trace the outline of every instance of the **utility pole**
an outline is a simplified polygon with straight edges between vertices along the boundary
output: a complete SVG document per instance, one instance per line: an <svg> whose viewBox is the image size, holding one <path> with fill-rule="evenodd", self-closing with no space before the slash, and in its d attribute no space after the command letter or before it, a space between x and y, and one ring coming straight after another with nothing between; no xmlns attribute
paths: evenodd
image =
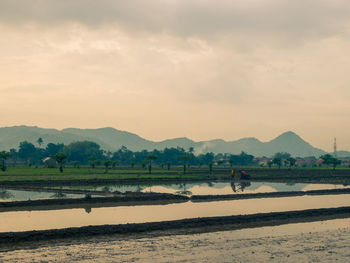
<svg viewBox="0 0 350 263"><path fill-rule="evenodd" d="M336 138L334 138L334 156L336 159L337 155L337 151Z"/></svg>

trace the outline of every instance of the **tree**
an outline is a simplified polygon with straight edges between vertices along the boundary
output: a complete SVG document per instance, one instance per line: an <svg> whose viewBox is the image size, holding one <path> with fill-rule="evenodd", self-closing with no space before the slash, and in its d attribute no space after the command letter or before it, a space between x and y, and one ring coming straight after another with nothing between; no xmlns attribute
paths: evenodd
<svg viewBox="0 0 350 263"><path fill-rule="evenodd" d="M285 152L278 152L274 154L273 158L287 159L291 157L291 155L289 153Z"/></svg>
<svg viewBox="0 0 350 263"><path fill-rule="evenodd" d="M18 154L19 153L15 150L17 149L11 148L10 151L12 161L13 159L14 165L15 166L16 166Z"/></svg>
<svg viewBox="0 0 350 263"><path fill-rule="evenodd" d="M114 170L119 163L118 162L118 161L111 161L111 165Z"/></svg>
<svg viewBox="0 0 350 263"><path fill-rule="evenodd" d="M217 162L218 166L221 166L224 162L224 160L220 159L222 160L218 160Z"/></svg>
<svg viewBox="0 0 350 263"><path fill-rule="evenodd" d="M90 158L94 157L97 159L104 159L103 151L100 149L100 145L94 142L88 141L77 141L79 142L74 142L65 147L64 152L66 152L69 156L69 161L78 161L83 164L87 164L88 163Z"/></svg>
<svg viewBox="0 0 350 263"><path fill-rule="evenodd" d="M75 161L72 163L74 168L80 168L80 162L79 161Z"/></svg>
<svg viewBox="0 0 350 263"><path fill-rule="evenodd" d="M105 172L107 175L109 167L111 165L111 161L110 160L106 160L105 162L104 160Z"/></svg>
<svg viewBox="0 0 350 263"><path fill-rule="evenodd" d="M230 165L230 167L232 167L234 162L234 160L230 158L228 161Z"/></svg>
<svg viewBox="0 0 350 263"><path fill-rule="evenodd" d="M323 163L327 165L327 166L332 165L334 170L336 167L336 166L341 164L341 161L338 159L329 154L325 154L320 157L323 161Z"/></svg>
<svg viewBox="0 0 350 263"><path fill-rule="evenodd" d="M57 162L59 165L59 170L62 174L63 170L63 165L68 156L67 155L66 153L61 152L56 154L55 154L54 158Z"/></svg>
<svg viewBox="0 0 350 263"><path fill-rule="evenodd" d="M32 143L25 141L21 142L20 141L19 149L18 153L19 157L29 162L31 161L29 160L34 160L36 155L36 150L35 146Z"/></svg>
<svg viewBox="0 0 350 263"><path fill-rule="evenodd" d="M167 170L169 171L171 168L171 162L168 161L167 164Z"/></svg>
<svg viewBox="0 0 350 263"><path fill-rule="evenodd" d="M336 168L336 166L340 165L342 163L341 160L334 158L333 157L332 163L334 171Z"/></svg>
<svg viewBox="0 0 350 263"><path fill-rule="evenodd" d="M290 168L295 165L296 161L296 159L292 157L289 157L287 160L289 164L289 166Z"/></svg>
<svg viewBox="0 0 350 263"><path fill-rule="evenodd" d="M282 159L278 157L274 157L276 158L273 158L272 163L277 165L279 169L280 169L280 168L282 164Z"/></svg>
<svg viewBox="0 0 350 263"><path fill-rule="evenodd" d="M11 155L11 153L10 152L2 151L0 153L1 166L1 170L4 172L5 172L7 167L6 166L6 161L5 163L6 159L8 159Z"/></svg>
<svg viewBox="0 0 350 263"><path fill-rule="evenodd" d="M229 162L231 166L234 165L248 165L253 163L254 157L253 155L250 155L242 151L241 154L237 155L231 155L229 159Z"/></svg>
<svg viewBox="0 0 350 263"><path fill-rule="evenodd" d="M211 162L208 164L209 168L209 173L212 174L213 170L213 162Z"/></svg>
<svg viewBox="0 0 350 263"><path fill-rule="evenodd" d="M39 148L40 148L43 142L43 139L41 137L37 139L37 144L38 142Z"/></svg>
<svg viewBox="0 0 350 263"><path fill-rule="evenodd" d="M271 168L273 164L273 161L271 160L270 159L267 163L268 167Z"/></svg>
<svg viewBox="0 0 350 263"><path fill-rule="evenodd" d="M95 156L91 156L89 159L89 161L90 167L94 169L96 165L97 158Z"/></svg>
<svg viewBox="0 0 350 263"><path fill-rule="evenodd" d="M153 154L149 154L147 157L147 159L149 163L148 170L149 170L149 174L153 173L152 172L152 161L157 159L157 155Z"/></svg>
<svg viewBox="0 0 350 263"><path fill-rule="evenodd" d="M46 146L45 152L46 150L46 155L52 157L59 152L63 152L64 146L65 145L61 143L56 144L52 143L48 143Z"/></svg>
<svg viewBox="0 0 350 263"><path fill-rule="evenodd" d="M191 155L187 154L182 155L178 156L178 159L182 161L183 163L183 174L187 173L186 172L186 168L187 162L191 159Z"/></svg>

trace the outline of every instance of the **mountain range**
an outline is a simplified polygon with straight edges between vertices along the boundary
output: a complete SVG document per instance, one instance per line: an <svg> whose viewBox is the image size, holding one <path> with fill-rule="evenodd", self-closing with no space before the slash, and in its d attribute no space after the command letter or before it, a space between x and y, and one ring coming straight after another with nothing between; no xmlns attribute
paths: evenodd
<svg viewBox="0 0 350 263"><path fill-rule="evenodd" d="M262 142L255 138L244 138L233 141L225 141L220 139L214 140L196 142L187 138L175 138L157 142L153 141L147 140L135 134L108 127L96 129L85 129L69 128L61 130L53 129L41 128L34 126L15 126L0 128L0 150L8 150L11 148L18 148L20 142L25 140L35 144L38 138L43 138L43 147L47 142L68 144L75 141L80 141L87 140L96 142L105 150L115 151L124 146L133 151L148 150L156 149L161 150L167 147L181 147L187 150L193 146L196 154L208 152L238 154L242 151L257 156L271 156L277 152L288 152L294 157L319 156L327 152L314 147L293 132L289 131L284 133L272 140L267 142ZM346 156L350 156L350 152L342 151L342 155Z"/></svg>

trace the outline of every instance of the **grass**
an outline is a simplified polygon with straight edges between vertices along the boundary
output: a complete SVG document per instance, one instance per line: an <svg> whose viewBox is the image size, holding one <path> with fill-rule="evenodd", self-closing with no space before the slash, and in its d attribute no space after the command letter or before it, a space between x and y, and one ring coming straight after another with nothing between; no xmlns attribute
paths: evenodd
<svg viewBox="0 0 350 263"><path fill-rule="evenodd" d="M0 182L30 181L57 181L64 180L62 181L79 180L102 180L145 179L184 179L184 177L190 179L207 178L207 174L202 174L206 176L193 175L189 174L183 175L181 169L166 170L162 169L153 169L150 175L147 170L139 168L129 169L125 169L121 168L117 169L110 169L106 174L104 168L100 167L94 169L85 167L81 168L65 168L63 173L60 173L58 169L52 168L18 167L9 167L6 172L0 172Z"/></svg>
<svg viewBox="0 0 350 263"><path fill-rule="evenodd" d="M153 180L170 179L174 180L193 179L201 179L205 180L216 179L230 179L231 175L231 167L215 167L211 176L207 167L191 167L184 176L181 166L173 166L170 171L158 167L154 167L150 175L147 170L140 167L118 167L115 169L110 169L106 174L104 167L98 167L93 169L88 167L74 168L69 167L65 168L63 173L60 173L58 169L53 168L31 167L8 167L7 171L0 173L0 182L42 181L71 181L94 180ZM279 169L275 168L247 167L241 167L235 169L245 169L251 176L253 180L290 180L313 179L317 181L319 179L328 179L332 180L336 178L346 180L350 182L350 168L338 168L334 170L331 168L283 168Z"/></svg>

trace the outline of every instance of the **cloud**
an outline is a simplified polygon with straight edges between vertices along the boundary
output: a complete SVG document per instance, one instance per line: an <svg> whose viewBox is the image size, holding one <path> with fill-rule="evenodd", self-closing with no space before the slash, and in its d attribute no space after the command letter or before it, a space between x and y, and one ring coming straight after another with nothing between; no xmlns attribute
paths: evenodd
<svg viewBox="0 0 350 263"><path fill-rule="evenodd" d="M299 38L316 37L323 37L344 32L344 21L349 22L350 1L341 0L322 0L318 1L308 0L238 0L234 1L222 0L215 1L203 0L149 0L145 1L133 0L124 1L120 0L30 0L0 0L0 22L5 23L27 23L32 22L42 24L79 23L89 26L118 25L129 31L173 34L186 37L191 36L196 36L200 38L212 38L216 36L244 34L271 35L276 34L280 37L295 37Z"/></svg>
<svg viewBox="0 0 350 263"><path fill-rule="evenodd" d="M189 136L195 139L204 139L222 137L228 139L250 136L270 136L272 131L276 133L295 128L308 132L310 137L323 144L324 138L335 133L332 129L338 129L349 146L347 133L350 113L349 102L350 94L348 73L350 69L349 53L350 37L350 2L346 0L127 0L0 0L0 95L1 104L8 112L0 121L7 126L14 119L25 124L26 118L33 118L33 124L41 118L42 126L69 126L86 127L113 126L144 134L155 139L182 136Z"/></svg>

